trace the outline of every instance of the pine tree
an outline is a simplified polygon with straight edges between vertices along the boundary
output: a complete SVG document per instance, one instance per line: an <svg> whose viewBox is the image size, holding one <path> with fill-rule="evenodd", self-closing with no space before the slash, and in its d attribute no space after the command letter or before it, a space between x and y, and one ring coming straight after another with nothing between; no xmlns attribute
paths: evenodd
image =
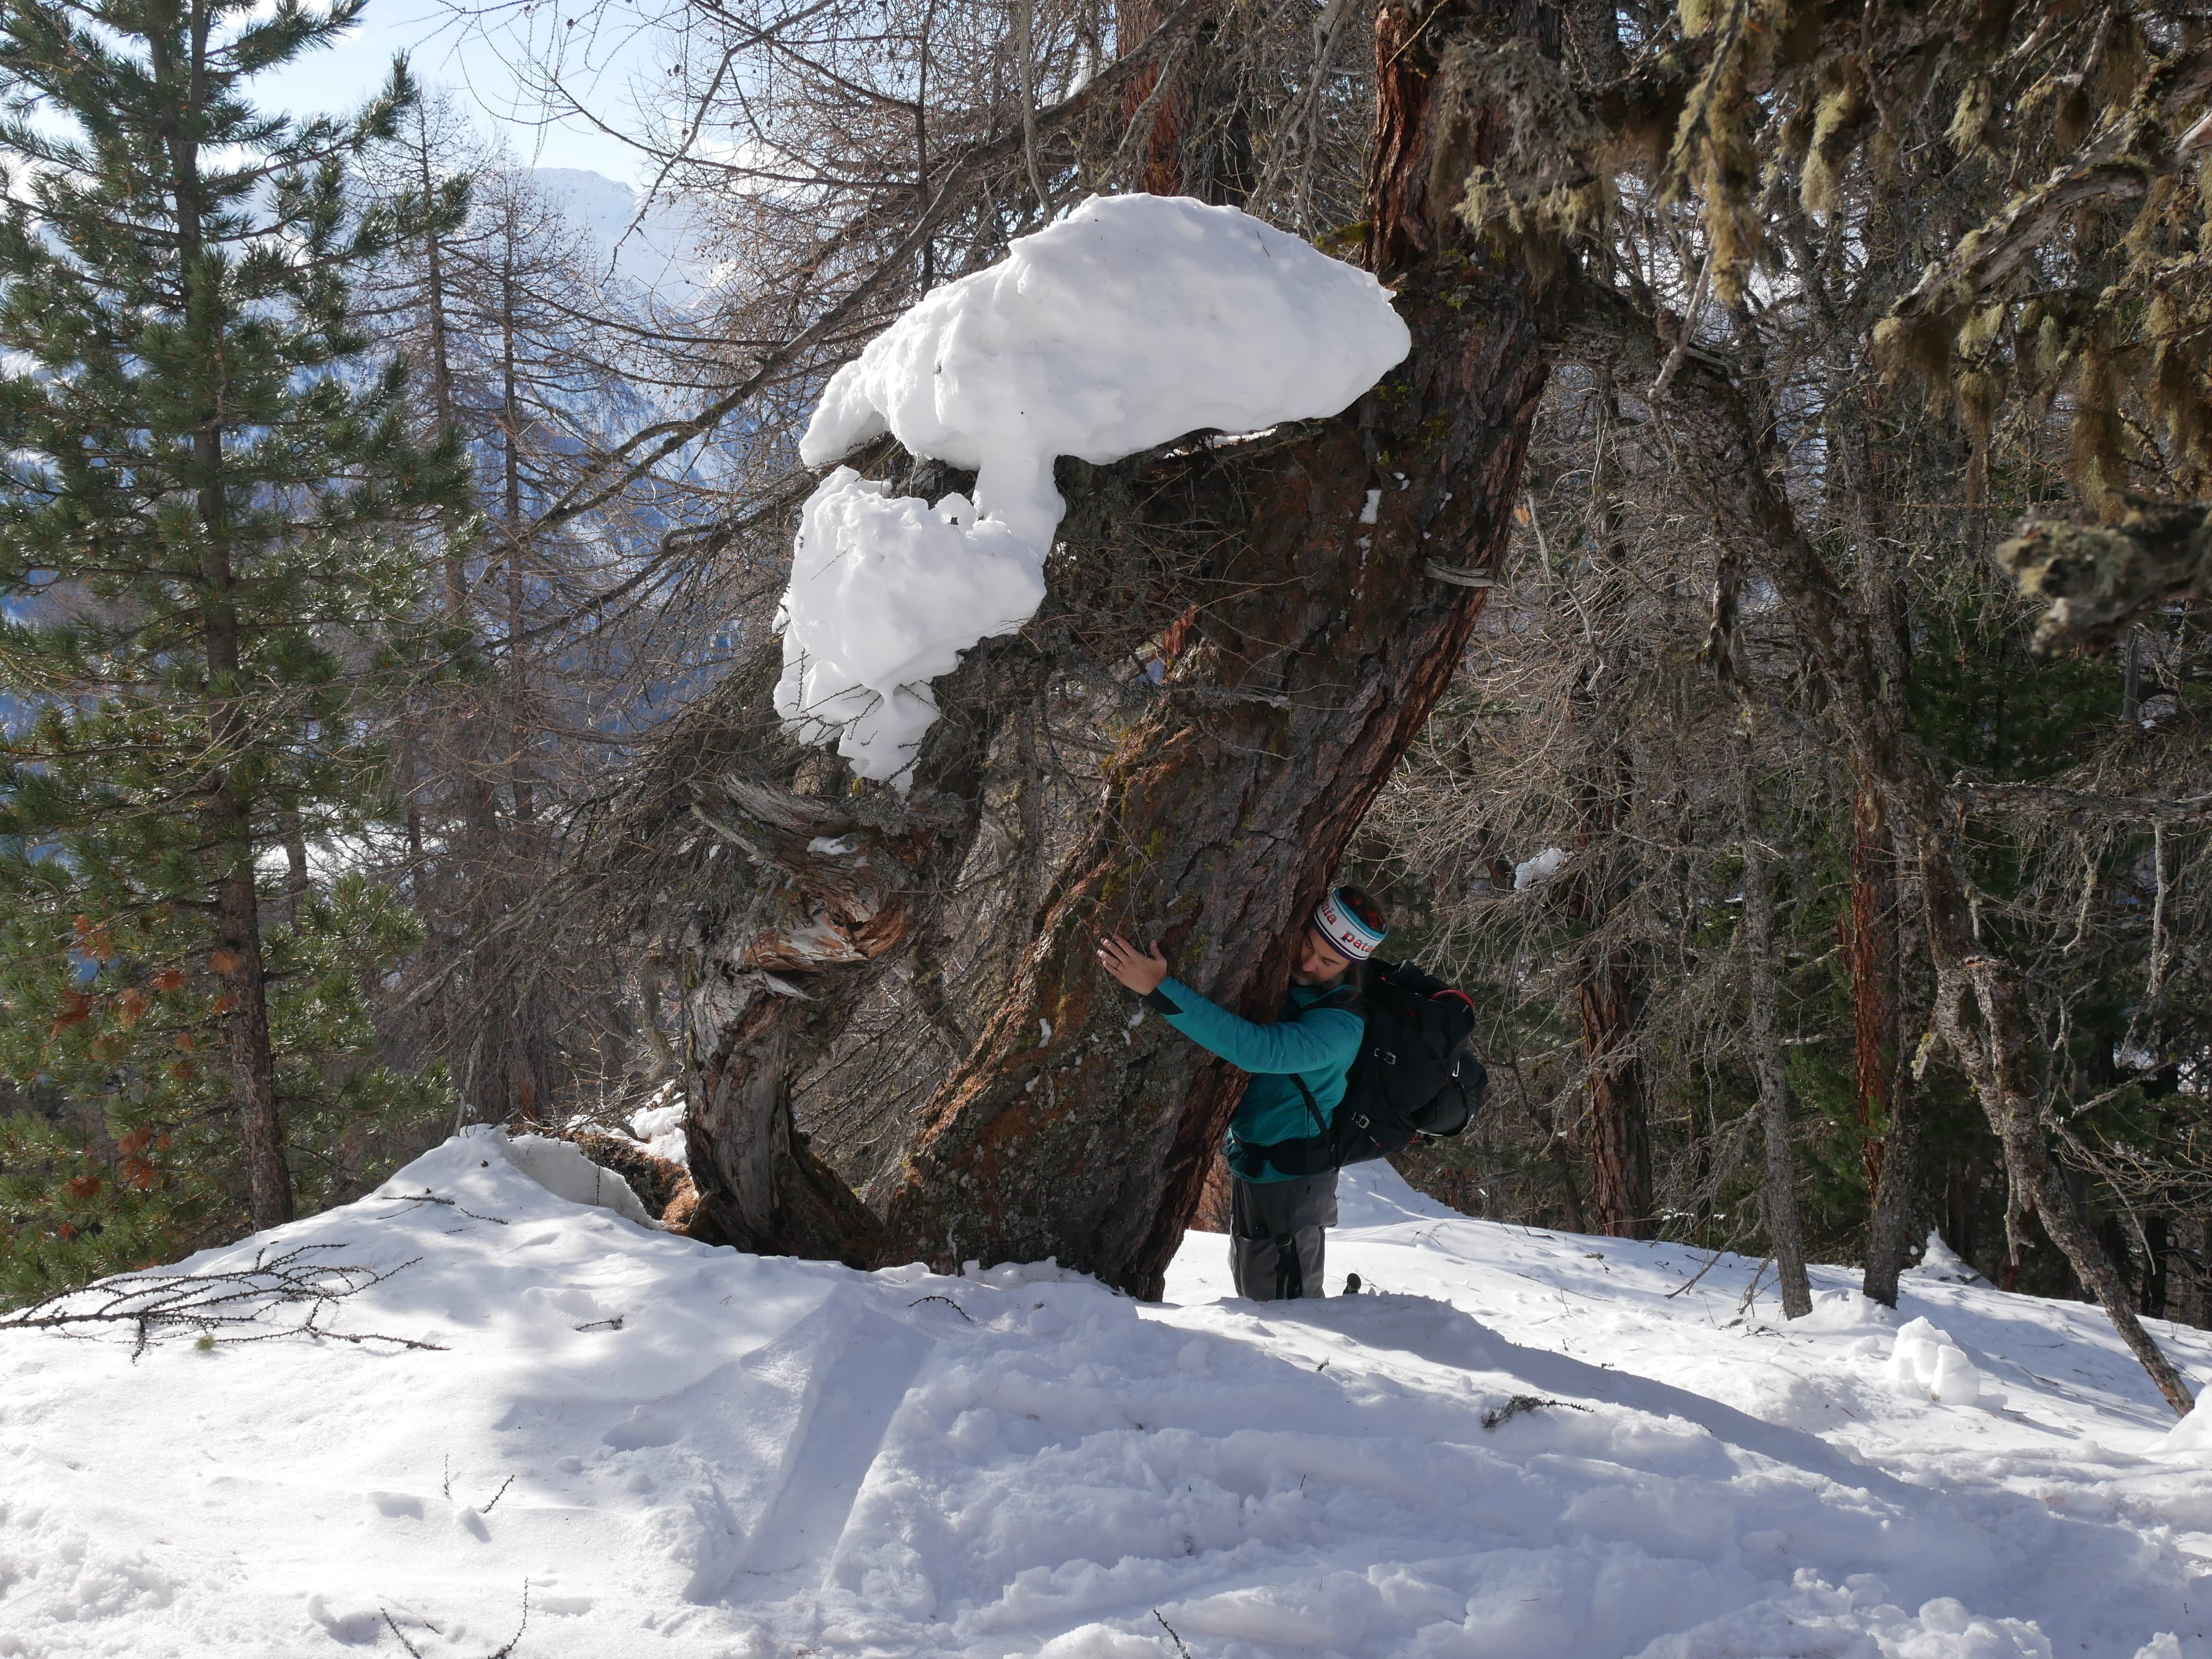
<svg viewBox="0 0 2212 1659"><path fill-rule="evenodd" d="M9 1121L0 1196L0 1295L21 1294L142 1259L245 1211L256 1226L286 1219L379 1113L426 1102L436 1085L380 1073L360 988L410 947L415 925L394 896L356 878L305 892L304 848L367 833L390 808L375 714L426 641L423 571L441 555L438 515L465 487L459 448L410 444L400 417L401 368L370 365L349 313L349 278L407 228L392 210L357 210L349 173L363 147L387 135L414 94L404 66L358 118L299 122L256 111L245 94L252 76L328 43L356 21L362 0L319 9L249 0L15 0L0 15L9 199L0 222L0 689L10 700L0 805L0 1063L22 1090L61 1109ZM264 925L263 860L289 848L289 919Z"/></svg>

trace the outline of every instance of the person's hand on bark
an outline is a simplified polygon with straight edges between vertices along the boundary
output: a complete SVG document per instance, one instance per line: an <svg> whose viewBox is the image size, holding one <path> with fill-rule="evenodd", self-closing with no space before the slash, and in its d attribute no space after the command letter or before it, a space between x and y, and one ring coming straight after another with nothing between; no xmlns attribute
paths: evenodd
<svg viewBox="0 0 2212 1659"><path fill-rule="evenodd" d="M1155 941L1148 953L1139 953L1133 945L1117 934L1101 940L1097 947L1097 959L1102 969L1124 987L1142 996L1158 988L1169 972L1167 960Z"/></svg>

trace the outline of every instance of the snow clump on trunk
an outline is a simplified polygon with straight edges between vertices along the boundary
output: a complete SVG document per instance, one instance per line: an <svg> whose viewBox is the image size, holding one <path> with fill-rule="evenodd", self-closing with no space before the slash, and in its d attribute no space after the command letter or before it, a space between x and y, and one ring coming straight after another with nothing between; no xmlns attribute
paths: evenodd
<svg viewBox="0 0 2212 1659"><path fill-rule="evenodd" d="M805 503L779 622L786 643L776 709L795 737L838 747L860 776L904 783L917 747L938 713L927 684L982 639L1016 631L1043 600L1043 568L1066 507L1052 483L1054 459L1066 454L1102 465L1194 431L1244 432L1340 413L1407 355L1411 337L1376 279L1237 210L1176 197L1091 198L1061 221L1013 243L1001 263L931 292L831 379L799 447L805 465L822 467L888 432L911 452L976 474L974 503L951 494L932 506L838 466Z"/></svg>

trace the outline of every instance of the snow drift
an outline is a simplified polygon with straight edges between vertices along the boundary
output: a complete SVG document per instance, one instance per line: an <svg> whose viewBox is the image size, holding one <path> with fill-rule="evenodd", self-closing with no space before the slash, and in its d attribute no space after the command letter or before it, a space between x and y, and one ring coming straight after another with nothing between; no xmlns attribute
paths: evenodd
<svg viewBox="0 0 2212 1659"><path fill-rule="evenodd" d="M1901 1315L1867 1305L1825 1268L1815 1316L1782 1328L1769 1299L1739 1315L1757 1263L1694 1251L1478 1223L1420 1200L1380 1165L1348 1178L1329 1282L1354 1268L1384 1293L1270 1308L1227 1299L1222 1240L1193 1234L1157 1307L1043 1265L940 1277L915 1266L874 1273L709 1249L560 1197L474 1137L432 1151L369 1199L195 1259L203 1268L307 1244L393 1274L331 1311L331 1328L436 1343L434 1350L298 1339L200 1349L0 1333L0 1655L382 1654L481 1659L525 1627L514 1659L762 1659L791 1653L1174 1659L1169 1626L1197 1659L1334 1654L1388 1659L2051 1658L2207 1656L2212 1459L2172 1421L2094 1309L1910 1275ZM2010 1406L1952 1404L1890 1382L1892 1350L1923 1318L2001 1384ZM2212 1355L2205 1333L2160 1328L2172 1352L2202 1374Z"/></svg>
<svg viewBox="0 0 2212 1659"><path fill-rule="evenodd" d="M806 503L781 617L786 661L776 706L795 734L811 743L836 742L860 775L884 780L902 775L935 713L926 684L981 639L1018 629L1043 599L1043 566L1066 507L1052 483L1054 459L1064 454L1102 465L1197 430L1241 432L1341 412L1407 355L1411 337L1375 278L1232 208L1136 194L1091 199L1058 222L1013 243L1005 261L931 292L830 380L799 447L807 465L826 465L888 431L912 453L977 473L974 503L951 495L933 507L838 468Z"/></svg>

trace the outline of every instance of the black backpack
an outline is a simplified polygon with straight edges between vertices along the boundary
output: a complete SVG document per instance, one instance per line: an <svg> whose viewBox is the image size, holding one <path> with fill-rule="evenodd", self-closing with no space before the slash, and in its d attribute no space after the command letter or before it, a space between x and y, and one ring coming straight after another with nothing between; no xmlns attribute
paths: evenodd
<svg viewBox="0 0 2212 1659"><path fill-rule="evenodd" d="M1474 1006L1466 995L1412 964L1370 963L1365 992L1355 1006L1366 1019L1361 1050L1349 1074L1344 1097L1327 1120L1304 1080L1292 1075L1317 1127L1314 1136L1262 1145L1240 1144L1238 1162L1262 1162L1285 1176L1307 1176L1395 1154L1419 1138L1443 1139L1461 1133L1485 1099L1487 1073L1468 1046L1475 1022Z"/></svg>

